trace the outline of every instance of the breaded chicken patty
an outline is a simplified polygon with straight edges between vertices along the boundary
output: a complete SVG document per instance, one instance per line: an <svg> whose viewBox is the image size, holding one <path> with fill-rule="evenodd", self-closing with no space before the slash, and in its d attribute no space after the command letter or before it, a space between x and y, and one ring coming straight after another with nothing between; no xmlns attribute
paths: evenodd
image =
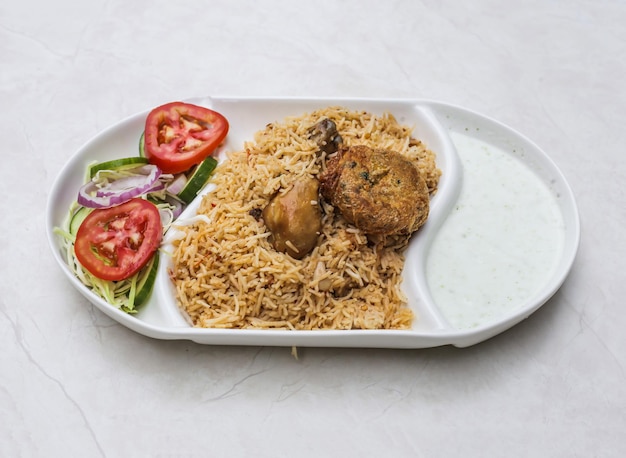
<svg viewBox="0 0 626 458"><path fill-rule="evenodd" d="M342 213L345 219L367 234L380 235L409 234L420 228L427 219L429 211L429 194L426 184L417 167L411 160L396 152L383 149L372 149L363 145L349 147L342 147L335 156L327 162L327 168L319 177L321 195Z"/></svg>

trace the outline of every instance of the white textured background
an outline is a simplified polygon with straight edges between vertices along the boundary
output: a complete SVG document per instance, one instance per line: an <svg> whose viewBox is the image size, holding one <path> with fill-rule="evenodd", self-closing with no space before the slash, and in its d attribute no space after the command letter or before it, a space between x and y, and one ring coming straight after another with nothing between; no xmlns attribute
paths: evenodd
<svg viewBox="0 0 626 458"><path fill-rule="evenodd" d="M361 1L134 1L20 0L0 4L0 130L1 136L0 213L0 456L484 456L617 457L626 455L626 288L624 280L626 209L624 199L626 127L626 2L622 1ZM408 97L433 99L464 106L500 120L532 138L554 159L574 189L582 219L582 244L570 277L555 297L527 321L489 341L467 349L443 348L415 351L333 349L301 349L298 362L283 348L209 347L186 342L164 342L142 337L108 319L74 291L55 264L45 238L44 213L50 186L63 165L84 142L116 121L167 101L210 94L240 96Z"/></svg>

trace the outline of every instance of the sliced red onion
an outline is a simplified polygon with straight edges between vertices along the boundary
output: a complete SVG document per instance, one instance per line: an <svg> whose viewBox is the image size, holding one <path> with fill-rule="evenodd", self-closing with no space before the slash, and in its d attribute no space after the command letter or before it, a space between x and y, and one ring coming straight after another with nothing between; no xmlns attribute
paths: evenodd
<svg viewBox="0 0 626 458"><path fill-rule="evenodd" d="M166 185L163 181L157 180L154 185L154 186L149 189L146 193L153 193L162 191L166 189Z"/></svg>
<svg viewBox="0 0 626 458"><path fill-rule="evenodd" d="M168 207L163 207L162 205L158 205L163 225L166 228L176 219L180 216L184 208L184 203L172 196L166 193L163 203L168 205Z"/></svg>
<svg viewBox="0 0 626 458"><path fill-rule="evenodd" d="M186 174L182 173L175 176L172 182L168 185L167 189L170 194L175 195L179 194L184 188L187 182Z"/></svg>
<svg viewBox="0 0 626 458"><path fill-rule="evenodd" d="M125 171L125 176L112 181L101 181L98 174L93 179L80 188L78 196L78 203L83 206L91 208L104 208L119 205L135 197L157 190L156 188L164 189L165 184L159 180L161 173L160 169L155 165L149 164Z"/></svg>
<svg viewBox="0 0 626 458"><path fill-rule="evenodd" d="M156 166L142 166L135 169L132 169L127 172L132 174L130 175L121 177L109 182L105 180L103 184L99 184L96 176L93 180L97 185L98 189L96 192L96 197L104 197L116 195L122 192L133 189L140 189L151 183L150 187L152 187L156 184L161 172Z"/></svg>
<svg viewBox="0 0 626 458"><path fill-rule="evenodd" d="M168 195L167 197L166 195L166 201L173 207L172 209L173 217L174 219L178 218L184 209L185 207L184 203L179 200Z"/></svg>

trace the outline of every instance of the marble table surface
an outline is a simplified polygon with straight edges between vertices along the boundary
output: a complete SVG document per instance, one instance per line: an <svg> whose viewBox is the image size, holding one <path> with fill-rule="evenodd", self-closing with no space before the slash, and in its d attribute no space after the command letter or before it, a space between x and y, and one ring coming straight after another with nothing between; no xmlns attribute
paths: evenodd
<svg viewBox="0 0 626 458"><path fill-rule="evenodd" d="M2 160L0 242L3 264L0 286L0 456L173 456L418 456L609 457L626 456L626 260L625 156L626 134L626 4L622 1L406 1L228 2L25 0L0 6L0 115ZM69 158L92 136L125 117L172 100L204 95L411 98L425 98L463 106L500 120L529 136L549 154L570 182L581 214L582 240L571 273L558 293L530 318L488 341L467 348L443 347L418 350L327 348L301 348L296 360L288 347L205 346L186 341L164 341L141 336L105 316L74 290L53 259L45 234L45 208L53 181Z"/></svg>

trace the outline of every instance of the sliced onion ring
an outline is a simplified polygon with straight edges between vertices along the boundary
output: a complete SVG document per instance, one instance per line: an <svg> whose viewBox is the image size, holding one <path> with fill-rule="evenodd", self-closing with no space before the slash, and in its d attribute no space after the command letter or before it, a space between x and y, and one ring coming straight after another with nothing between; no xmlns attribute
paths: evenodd
<svg viewBox="0 0 626 458"><path fill-rule="evenodd" d="M173 219L174 217L174 219L178 218L184 209L185 207L184 203L178 199L172 196L166 194L165 201L172 206Z"/></svg>
<svg viewBox="0 0 626 458"><path fill-rule="evenodd" d="M148 164L125 171L125 176L107 183L101 183L97 181L98 175L79 189L78 198L78 203L83 206L91 208L106 208L119 205L135 197L164 188L164 183L158 180L161 175L161 171L156 165Z"/></svg>
<svg viewBox="0 0 626 458"><path fill-rule="evenodd" d="M170 194L175 195L179 194L184 188L187 182L187 178L185 174L181 173L182 174L175 175L173 181L168 185L167 189Z"/></svg>
<svg viewBox="0 0 626 458"><path fill-rule="evenodd" d="M164 199L157 204L161 217L162 222L165 229L169 228L173 221L177 219L185 208L185 204L173 196L166 193Z"/></svg>

